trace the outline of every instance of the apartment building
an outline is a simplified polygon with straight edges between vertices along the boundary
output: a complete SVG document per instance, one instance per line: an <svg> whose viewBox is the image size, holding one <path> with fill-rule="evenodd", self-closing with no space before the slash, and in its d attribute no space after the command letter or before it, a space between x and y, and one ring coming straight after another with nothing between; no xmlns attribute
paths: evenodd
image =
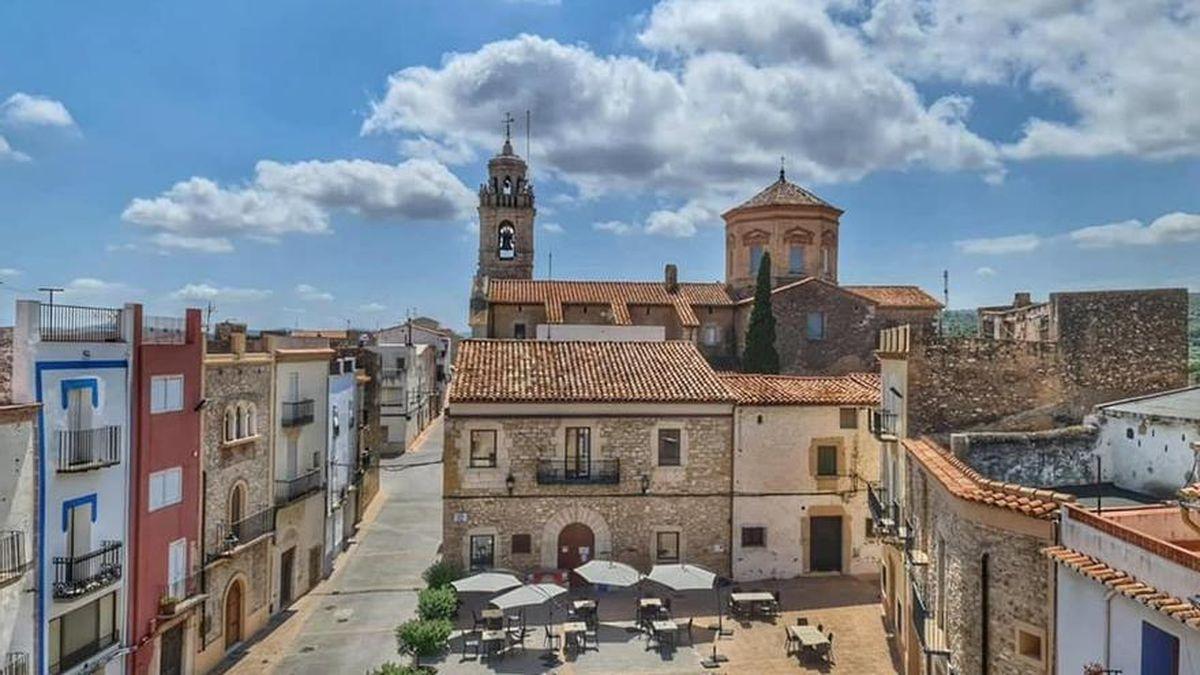
<svg viewBox="0 0 1200 675"><path fill-rule="evenodd" d="M201 479L200 428L203 382L202 365L205 346L199 310L188 310L184 316L172 317L143 315L140 305L133 308L133 335L135 342L133 414L133 443L130 468L137 489L131 490L131 535L128 542L132 576L129 588L131 657L134 674L191 672L202 599L198 573L201 566Z"/></svg>
<svg viewBox="0 0 1200 675"><path fill-rule="evenodd" d="M379 359L368 362L379 370L370 374L377 388L378 422L380 429L380 446L375 449L388 455L405 451L413 441L441 412L442 397L437 376L437 363L438 347L426 344L382 343L368 346L367 350L377 355Z"/></svg>
<svg viewBox="0 0 1200 675"><path fill-rule="evenodd" d="M0 551L0 672L32 673L32 659L35 652L35 608L37 573L34 560L37 502L37 419L40 406L29 403L12 403L7 387L0 387L0 470ZM0 335L0 371L7 371L11 352L7 335ZM7 382L6 373L0 373L0 386Z"/></svg>
<svg viewBox="0 0 1200 675"><path fill-rule="evenodd" d="M36 471L38 500L35 533L37 569L34 587L34 671L56 673L77 670L118 675L126 670L127 621L130 597L128 589L130 496L134 491L131 469L131 418L136 394L133 376L135 307L106 308L43 304L36 301L17 301L12 341L12 396L15 402L39 404Z"/></svg>
<svg viewBox="0 0 1200 675"><path fill-rule="evenodd" d="M732 570L735 581L791 578L815 571L873 575L878 571L878 550L867 505L867 485L877 478L881 444L868 429L868 415L880 399L879 377L873 374L863 373L838 376L807 376L722 374L721 379L737 398L733 463L733 513Z"/></svg>
<svg viewBox="0 0 1200 675"><path fill-rule="evenodd" d="M450 381L455 346L459 339L453 331L440 325L437 320L427 317L415 317L403 323L376 331L373 341L378 344L424 344L433 346L436 350L434 381L439 392L439 401L444 395Z"/></svg>
<svg viewBox="0 0 1200 675"><path fill-rule="evenodd" d="M266 626L271 616L271 562L274 558L275 506L275 480L273 456L276 418L274 358L270 352L248 351L244 332L234 331L222 352L207 353L204 363L204 395L207 401L203 411L202 455L204 470L204 561L203 566L204 614L197 633L199 643L195 660L196 672L208 672L226 655Z"/></svg>
<svg viewBox="0 0 1200 675"><path fill-rule="evenodd" d="M357 378L355 358L337 358L330 362L328 379L327 450L326 465L327 469L325 543L326 558L325 565L326 574L332 570L334 560L344 549L354 528L356 513L352 496L358 463L357 443L359 419L356 402Z"/></svg>

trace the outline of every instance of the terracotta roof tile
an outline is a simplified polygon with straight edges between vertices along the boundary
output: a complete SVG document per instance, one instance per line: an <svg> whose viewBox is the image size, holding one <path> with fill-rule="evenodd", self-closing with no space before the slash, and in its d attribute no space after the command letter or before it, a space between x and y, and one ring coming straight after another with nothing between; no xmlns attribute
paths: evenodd
<svg viewBox="0 0 1200 675"><path fill-rule="evenodd" d="M905 448L927 471L957 497L1019 512L1034 518L1047 519L1052 517L1061 503L1075 501L1073 496L1056 492L986 479L964 462L939 446L932 439L924 438L902 440Z"/></svg>
<svg viewBox="0 0 1200 675"><path fill-rule="evenodd" d="M1200 501L1200 481L1189 485L1180 490L1179 494L1180 498L1186 501Z"/></svg>
<svg viewBox="0 0 1200 675"><path fill-rule="evenodd" d="M804 376L722 373L721 378L737 398L739 403L747 405L830 405L863 406L879 405L880 397L880 385L878 375L871 373L856 373L839 376Z"/></svg>
<svg viewBox="0 0 1200 675"><path fill-rule="evenodd" d="M943 304L917 286L898 285L900 286L841 286L846 290L866 298L885 308L936 309L941 309Z"/></svg>
<svg viewBox="0 0 1200 675"><path fill-rule="evenodd" d="M799 205L820 206L830 208L834 207L808 190L788 181L781 175L779 179L760 192L744 202L726 212L727 214L744 209L768 206L787 205Z"/></svg>
<svg viewBox="0 0 1200 675"><path fill-rule="evenodd" d="M1096 558L1062 546L1052 546L1042 550L1042 553L1055 562L1120 593L1193 628L1200 630L1200 609L1191 603L1161 591L1150 585L1138 580L1126 572L1113 568Z"/></svg>
<svg viewBox="0 0 1200 675"><path fill-rule="evenodd" d="M686 341L630 342L561 342L522 340L467 340L462 342L455 359L450 402L732 402L734 398L694 345Z"/></svg>
<svg viewBox="0 0 1200 675"><path fill-rule="evenodd" d="M680 283L678 293L669 293L662 282L532 280L508 279L492 279L488 285L488 300L492 303L517 304L540 304L546 307L548 323L563 323L562 304L602 304L612 306L614 324L623 325L631 324L628 305L655 305L675 307L683 326L695 326L700 325L691 307L696 306L730 306L734 303L722 283Z"/></svg>

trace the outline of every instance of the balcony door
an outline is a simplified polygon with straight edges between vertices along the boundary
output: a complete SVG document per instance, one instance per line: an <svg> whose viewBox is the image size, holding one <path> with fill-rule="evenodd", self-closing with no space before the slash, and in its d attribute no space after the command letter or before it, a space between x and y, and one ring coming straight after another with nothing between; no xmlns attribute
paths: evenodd
<svg viewBox="0 0 1200 675"><path fill-rule="evenodd" d="M67 553L69 557L76 558L83 556L92 550L91 541L92 519L91 509L95 507L90 504L86 503L72 507L69 512L69 525Z"/></svg>
<svg viewBox="0 0 1200 675"><path fill-rule="evenodd" d="M566 440L564 470L565 478L587 478L590 474L590 428L584 427L567 427L566 432Z"/></svg>

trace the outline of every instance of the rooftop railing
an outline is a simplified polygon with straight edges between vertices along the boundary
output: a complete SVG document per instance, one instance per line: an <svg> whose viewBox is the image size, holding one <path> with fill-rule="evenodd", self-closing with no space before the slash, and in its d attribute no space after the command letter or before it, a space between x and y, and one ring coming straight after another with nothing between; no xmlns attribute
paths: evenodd
<svg viewBox="0 0 1200 675"><path fill-rule="evenodd" d="M307 473L290 479L276 480L276 505L281 506L285 505L321 488L322 484L322 473L320 469L314 469Z"/></svg>
<svg viewBox="0 0 1200 675"><path fill-rule="evenodd" d="M0 675L27 675L31 672L29 660L29 654L24 652L8 652L5 656L3 661L0 665Z"/></svg>
<svg viewBox="0 0 1200 675"><path fill-rule="evenodd" d="M105 541L99 549L77 556L64 556L54 557L52 561L55 571L55 580L53 586L54 597L60 599L72 599L113 584L122 577L122 543L115 541Z"/></svg>
<svg viewBox="0 0 1200 675"><path fill-rule="evenodd" d="M40 309L40 322L39 331L40 339L45 341L92 342L118 342L122 341L121 328L121 309L101 308L67 305L41 304Z"/></svg>
<svg viewBox="0 0 1200 675"><path fill-rule="evenodd" d="M114 465L120 463L120 426L103 426L95 428L58 430L57 435L58 442L57 469L63 473L85 471Z"/></svg>
<svg viewBox="0 0 1200 675"><path fill-rule="evenodd" d="M291 427L309 424L314 421L314 403L313 399L304 399L296 401L283 402L282 406L281 423L282 427Z"/></svg>
<svg viewBox="0 0 1200 675"><path fill-rule="evenodd" d="M186 319L182 317L150 316L143 316L141 338L143 343L154 344L186 344Z"/></svg>
<svg viewBox="0 0 1200 675"><path fill-rule="evenodd" d="M29 567L30 563L25 549L24 532L15 530L0 532L0 587L21 578Z"/></svg>
<svg viewBox="0 0 1200 675"><path fill-rule="evenodd" d="M250 542L274 530L275 524L275 511L274 507L269 507L233 523L222 523L218 525L216 541L212 544L207 557L212 560L225 555L239 546Z"/></svg>
<svg viewBox="0 0 1200 675"><path fill-rule="evenodd" d="M620 466L618 458L609 460L594 460L585 463L569 462L558 460L538 460L537 483L544 485L609 485L618 484L620 480Z"/></svg>

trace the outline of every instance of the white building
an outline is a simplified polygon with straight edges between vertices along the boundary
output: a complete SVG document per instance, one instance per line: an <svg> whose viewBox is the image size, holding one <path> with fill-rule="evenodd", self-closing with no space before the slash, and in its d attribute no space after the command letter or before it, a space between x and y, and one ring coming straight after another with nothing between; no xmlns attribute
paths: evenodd
<svg viewBox="0 0 1200 675"><path fill-rule="evenodd" d="M327 473L328 479L326 490L327 499L326 542L327 569L331 569L333 561L346 545L349 533L353 531L354 517L350 495L356 465L358 417L355 393L357 388L355 358L342 358L332 361L328 383L328 397L329 411L327 419L328 435Z"/></svg>
<svg viewBox="0 0 1200 675"><path fill-rule="evenodd" d="M35 404L10 404L6 391L0 391L0 493L3 497L0 510L0 664L14 668L14 672L25 672L19 668L32 669L32 660L35 649L35 598L37 574L33 566L33 548L35 544L37 471L36 418L40 408ZM0 345L0 369L7 366L6 350Z"/></svg>
<svg viewBox="0 0 1200 675"><path fill-rule="evenodd" d="M35 560L40 561L34 595L36 622L35 672L87 671L118 675L126 670L122 640L126 638L128 550L125 546L129 519L132 344L133 306L122 309L45 305L35 301L18 301L13 336L12 389L14 402L40 402L37 445L38 504Z"/></svg>
<svg viewBox="0 0 1200 675"><path fill-rule="evenodd" d="M878 545L868 527L867 483L878 477L879 441L869 432L868 415L879 402L879 378L871 373L836 376L802 376L726 374L721 377L737 398L733 468L733 515L732 568L734 580L781 579L822 572L873 575L878 571Z"/></svg>
<svg viewBox="0 0 1200 675"><path fill-rule="evenodd" d="M418 317L399 325L383 329L376 333L375 340L376 344L423 344L432 346L436 351L433 378L438 390L439 401L443 400L451 375L455 345L458 339L452 331L442 326L435 320L425 317Z"/></svg>
<svg viewBox="0 0 1200 675"><path fill-rule="evenodd" d="M437 348L426 344L382 343L366 347L380 356L380 372L371 376L378 377L379 385L379 425L385 430L384 453L404 452L412 442L441 411L442 389L437 380Z"/></svg>
<svg viewBox="0 0 1200 675"><path fill-rule="evenodd" d="M1200 469L1197 465L1197 445L1200 441L1200 385L1098 405L1090 421L1099 428L1096 450L1103 459L1105 480L1126 488L1168 499L1183 486L1200 478Z"/></svg>
<svg viewBox="0 0 1200 675"><path fill-rule="evenodd" d="M1200 672L1200 557L1195 545L1200 533L1200 483L1190 495L1194 509L1169 506L1091 512L1072 505L1062 506L1060 544L1044 551L1057 565L1056 618L1057 674L1078 675L1090 664L1098 664L1107 671L1146 675L1174 675Z"/></svg>

